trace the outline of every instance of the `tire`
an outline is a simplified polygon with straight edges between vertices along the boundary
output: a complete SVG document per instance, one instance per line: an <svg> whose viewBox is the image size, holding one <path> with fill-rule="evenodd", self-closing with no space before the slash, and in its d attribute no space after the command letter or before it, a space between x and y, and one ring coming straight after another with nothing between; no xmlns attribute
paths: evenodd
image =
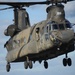
<svg viewBox="0 0 75 75"><path fill-rule="evenodd" d="M32 61L29 61L29 68L32 69L33 68L33 64Z"/></svg>
<svg viewBox="0 0 75 75"><path fill-rule="evenodd" d="M67 64L67 59L65 57L63 60L63 64L66 68Z"/></svg>
<svg viewBox="0 0 75 75"><path fill-rule="evenodd" d="M45 60L44 65L45 69L49 68L48 67L48 64Z"/></svg>
<svg viewBox="0 0 75 75"><path fill-rule="evenodd" d="M26 61L25 60L24 65L25 69L28 69L28 62Z"/></svg>
<svg viewBox="0 0 75 75"><path fill-rule="evenodd" d="M68 58L68 66L71 66L72 64L71 58Z"/></svg>
<svg viewBox="0 0 75 75"><path fill-rule="evenodd" d="M10 70L10 64L7 64L6 67L6 71L9 72Z"/></svg>

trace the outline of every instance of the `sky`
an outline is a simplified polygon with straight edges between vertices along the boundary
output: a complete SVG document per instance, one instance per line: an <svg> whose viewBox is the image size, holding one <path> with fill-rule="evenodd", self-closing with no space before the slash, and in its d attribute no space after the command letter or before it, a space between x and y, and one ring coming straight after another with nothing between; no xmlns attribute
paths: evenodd
<svg viewBox="0 0 75 75"><path fill-rule="evenodd" d="M45 68L44 70L43 61L42 64L39 64L38 61L32 66L34 66L33 69L29 70L31 69L26 70L25 68L24 70L24 63L15 63L11 64L11 70L8 74L6 71L6 67L5 69L6 65L6 61L5 58L7 53L6 49L4 47L5 42L10 38L4 35L4 30L11 24L13 24L13 18L14 20L13 13L13 9L9 9L11 10L0 11L0 75L14 75L12 74L19 75L75 75L75 52L69 53L68 56L69 57L72 59L72 63L73 63L71 67L67 67L69 66L65 67L63 66L62 61L65 56L66 55L63 55L51 60L48 60L49 66L50 67L46 70ZM29 13L31 25L32 25L46 19L47 18L46 14L47 15L46 11L45 11L47 7L47 5L41 5L43 6L39 5L35 5L33 6L28 7L30 8L26 8L28 13ZM66 4L64 4L65 6L66 17L71 23L75 23L75 2L70 2ZM10 1L19 1L17 2L24 1L36 1L34 0L0 0L0 2L3 1L9 2ZM4 8L9 6L3 5L5 6L0 5L0 8ZM38 1L44 1L42 0L35 0Z"/></svg>

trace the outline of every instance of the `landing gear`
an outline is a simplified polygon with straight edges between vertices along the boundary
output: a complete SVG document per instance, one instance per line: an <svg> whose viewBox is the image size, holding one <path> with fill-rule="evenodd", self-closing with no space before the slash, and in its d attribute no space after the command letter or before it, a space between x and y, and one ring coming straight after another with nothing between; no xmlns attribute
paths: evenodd
<svg viewBox="0 0 75 75"><path fill-rule="evenodd" d="M26 61L25 60L24 65L25 69L28 69L28 62Z"/></svg>
<svg viewBox="0 0 75 75"><path fill-rule="evenodd" d="M66 53L66 58L63 59L63 65L65 66L69 65L67 66L71 66L72 65L72 61L71 58L68 58Z"/></svg>
<svg viewBox="0 0 75 75"><path fill-rule="evenodd" d="M40 65L42 62L42 60L39 60Z"/></svg>
<svg viewBox="0 0 75 75"><path fill-rule="evenodd" d="M7 63L6 67L6 71L9 72L11 67L10 68L10 63Z"/></svg>
<svg viewBox="0 0 75 75"><path fill-rule="evenodd" d="M72 61L71 58L68 58L68 66L71 66L72 65Z"/></svg>
<svg viewBox="0 0 75 75"><path fill-rule="evenodd" d="M33 64L32 61L29 61L29 68L32 69L33 68Z"/></svg>
<svg viewBox="0 0 75 75"><path fill-rule="evenodd" d="M33 64L31 60L28 59L28 56L27 59L24 63L25 70L26 69L28 69L28 66L31 70L33 68Z"/></svg>
<svg viewBox="0 0 75 75"><path fill-rule="evenodd" d="M44 61L44 66L46 70L48 67L48 62L46 61Z"/></svg>
<svg viewBox="0 0 75 75"><path fill-rule="evenodd" d="M66 66L67 66L67 59L65 57L63 60L63 65Z"/></svg>

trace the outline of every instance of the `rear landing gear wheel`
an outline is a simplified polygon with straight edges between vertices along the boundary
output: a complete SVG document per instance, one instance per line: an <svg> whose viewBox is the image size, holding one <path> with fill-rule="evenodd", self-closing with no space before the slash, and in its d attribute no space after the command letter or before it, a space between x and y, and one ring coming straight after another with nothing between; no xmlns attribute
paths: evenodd
<svg viewBox="0 0 75 75"><path fill-rule="evenodd" d="M11 67L10 66L9 62L6 66L6 71L9 72Z"/></svg>
<svg viewBox="0 0 75 75"><path fill-rule="evenodd" d="M48 68L48 64L47 61L44 61L44 66L46 70Z"/></svg>
<svg viewBox="0 0 75 75"><path fill-rule="evenodd" d="M28 62L26 61L25 60L24 65L25 69L28 69Z"/></svg>
<svg viewBox="0 0 75 75"><path fill-rule="evenodd" d="M67 59L65 57L63 60L63 65L66 66L67 66Z"/></svg>

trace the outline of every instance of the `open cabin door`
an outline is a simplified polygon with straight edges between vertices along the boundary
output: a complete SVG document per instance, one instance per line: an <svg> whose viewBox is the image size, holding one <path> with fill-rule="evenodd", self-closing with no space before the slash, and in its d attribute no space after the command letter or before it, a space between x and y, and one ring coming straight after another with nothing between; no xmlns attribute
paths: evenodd
<svg viewBox="0 0 75 75"><path fill-rule="evenodd" d="M40 43L41 36L40 32L40 28L38 26L35 31L36 33L35 32L36 36L36 43L37 51L38 53L41 48Z"/></svg>
<svg viewBox="0 0 75 75"><path fill-rule="evenodd" d="M50 38L49 33L49 26L45 26L47 27L44 27L43 31L41 32L40 28L36 28L36 40L37 50L38 52L44 50L48 49L50 46L50 40L49 36ZM42 32L43 32L43 33L42 34Z"/></svg>

